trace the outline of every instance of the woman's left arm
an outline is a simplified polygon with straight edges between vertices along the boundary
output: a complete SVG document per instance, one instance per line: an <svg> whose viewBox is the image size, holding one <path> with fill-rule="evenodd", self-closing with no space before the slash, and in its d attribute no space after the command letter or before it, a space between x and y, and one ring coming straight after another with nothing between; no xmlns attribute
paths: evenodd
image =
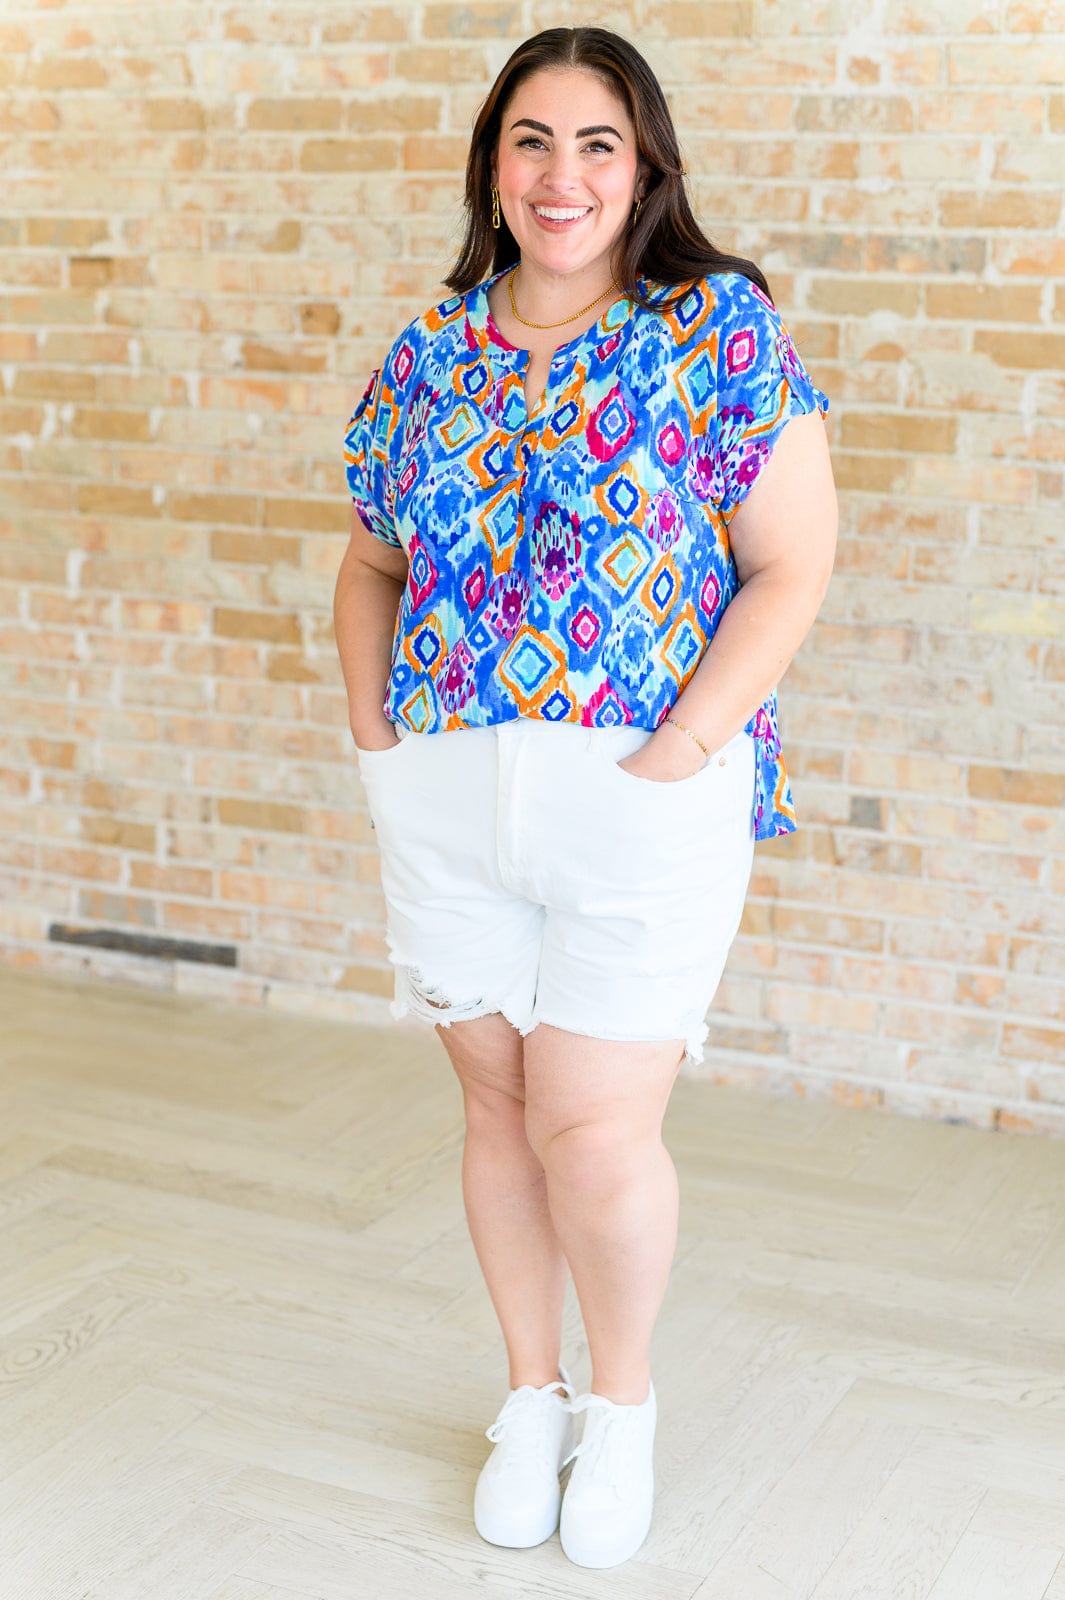
<svg viewBox="0 0 1065 1600"><path fill-rule="evenodd" d="M771 454L729 524L729 538L741 586L730 601L694 675L678 697L670 714L697 734L709 751L717 750L743 728L777 684L813 624L827 590L834 559L838 525L838 506L824 422L819 411L792 417L782 429ZM706 760L692 738L665 721L635 754L618 763L636 775L671 782L691 775Z"/></svg>

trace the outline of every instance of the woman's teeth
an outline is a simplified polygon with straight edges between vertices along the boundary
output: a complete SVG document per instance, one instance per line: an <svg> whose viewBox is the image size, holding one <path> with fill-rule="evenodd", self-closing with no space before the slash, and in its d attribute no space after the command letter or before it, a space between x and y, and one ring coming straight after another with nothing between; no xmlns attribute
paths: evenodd
<svg viewBox="0 0 1065 1600"><path fill-rule="evenodd" d="M549 220L562 221L574 220L587 214L591 208L560 208L537 206L532 206L535 213Z"/></svg>

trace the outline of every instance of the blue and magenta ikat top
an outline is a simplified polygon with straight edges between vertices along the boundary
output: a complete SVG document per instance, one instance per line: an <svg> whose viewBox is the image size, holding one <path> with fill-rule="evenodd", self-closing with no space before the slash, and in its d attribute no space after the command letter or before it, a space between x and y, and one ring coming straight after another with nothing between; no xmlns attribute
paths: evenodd
<svg viewBox="0 0 1065 1600"><path fill-rule="evenodd" d="M410 568L397 615L385 715L419 733L491 725L521 718L657 728L693 675L739 582L726 531L790 417L830 405L803 365L778 312L756 285L738 272L724 272L696 281L673 312L644 310L621 298L591 328L556 349L543 397L530 413L522 385L528 356L504 340L491 315L486 292L503 272L410 322L373 376L346 429L346 477L357 513L375 536L406 551ZM755 839L794 832L794 804L778 736L775 690L745 726L756 744ZM657 302L677 291L640 281Z"/></svg>

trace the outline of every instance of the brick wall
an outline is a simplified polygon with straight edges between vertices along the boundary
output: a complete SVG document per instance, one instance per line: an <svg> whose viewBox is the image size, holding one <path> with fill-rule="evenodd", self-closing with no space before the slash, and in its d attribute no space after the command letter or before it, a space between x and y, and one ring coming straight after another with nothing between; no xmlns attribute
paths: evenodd
<svg viewBox="0 0 1065 1600"><path fill-rule="evenodd" d="M405 320L435 299L456 245L466 136L478 103L515 42L542 26L576 20L572 8L530 0L382 5L362 0L8 4L0 20L0 437L0 960L351 1017L381 1019L388 990L376 857L352 756L331 621L332 589L349 522L340 435L370 370ZM707 1075L928 1116L1065 1135L1065 567L1061 540L1065 413L1065 248L1060 181L1065 164L1065 7L1053 0L665 0L581 14L631 33L663 77L681 134L699 212L716 243L759 260L802 354L832 403L828 424L842 511L838 569L822 615L781 687L782 727L802 826L795 836L759 846L748 912L714 1010Z"/></svg>

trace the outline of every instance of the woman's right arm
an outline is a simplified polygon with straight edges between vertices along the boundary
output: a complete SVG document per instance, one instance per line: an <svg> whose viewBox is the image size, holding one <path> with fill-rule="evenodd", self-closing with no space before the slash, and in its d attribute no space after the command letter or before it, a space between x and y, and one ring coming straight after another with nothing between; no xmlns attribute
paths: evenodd
<svg viewBox="0 0 1065 1600"><path fill-rule="evenodd" d="M333 607L335 635L348 697L350 730L356 746L366 749L385 749L397 742L392 723L383 712L396 619L408 569L406 552L373 536L353 508L350 539L337 576Z"/></svg>

